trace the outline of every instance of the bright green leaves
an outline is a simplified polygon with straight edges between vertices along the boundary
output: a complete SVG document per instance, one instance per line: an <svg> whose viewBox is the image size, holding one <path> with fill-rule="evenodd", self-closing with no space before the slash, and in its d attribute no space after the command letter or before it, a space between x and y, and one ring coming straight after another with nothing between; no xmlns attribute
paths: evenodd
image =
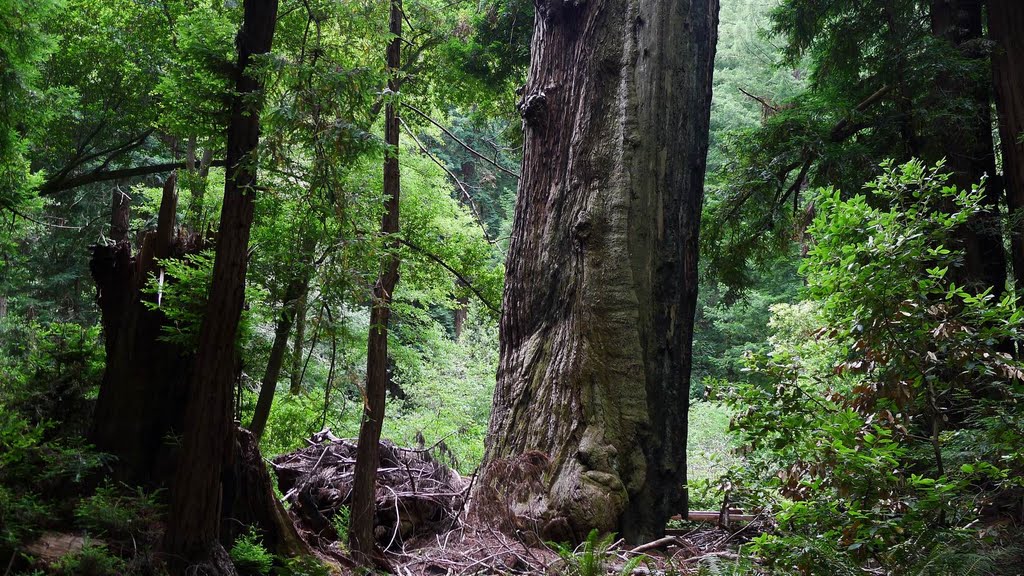
<svg viewBox="0 0 1024 576"><path fill-rule="evenodd" d="M980 209L980 190L961 191L949 186L941 165L931 168L912 161L903 165L883 164L881 175L865 186L867 193L847 196L830 187L816 193L816 215L807 232L812 240L801 268L810 302L792 308L776 307L770 353L751 357L751 377L727 390L725 396L739 412L735 424L753 453L747 455L752 477L776 477L781 533L757 538L754 548L778 566L797 567L806 573L842 572L871 561L889 571L952 564L986 545L965 529L973 519L992 511L983 504L1020 490L1010 479L1021 476L1024 426L1016 408L1021 401L1021 364L1007 352L1021 336L1021 314L1012 295L995 300L990 290L976 291L963 286L964 264L960 233Z"/></svg>
<svg viewBox="0 0 1024 576"><path fill-rule="evenodd" d="M222 3L206 1L187 9L182 5L175 6L176 15L168 15L173 21L168 58L154 92L160 99L158 124L163 131L185 141L195 137L206 147L219 144L228 117L232 85L231 78L235 57L234 37L237 29L237 13L216 7Z"/></svg>
<svg viewBox="0 0 1024 576"><path fill-rule="evenodd" d="M0 212L12 208L16 208L30 198L32 188L38 183L30 167L27 156L29 143L24 139L38 103L36 88L39 76L38 67L53 47L53 38L45 32L44 25L58 5L57 0L0 0Z"/></svg>

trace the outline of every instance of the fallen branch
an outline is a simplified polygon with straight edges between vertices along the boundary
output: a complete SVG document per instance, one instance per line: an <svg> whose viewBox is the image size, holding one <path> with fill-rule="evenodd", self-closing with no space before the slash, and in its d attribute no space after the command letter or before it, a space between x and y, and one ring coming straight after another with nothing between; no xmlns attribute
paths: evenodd
<svg viewBox="0 0 1024 576"><path fill-rule="evenodd" d="M638 546L628 551L631 554L640 554L652 550L658 549L672 544L679 545L680 543L678 537L670 535Z"/></svg>

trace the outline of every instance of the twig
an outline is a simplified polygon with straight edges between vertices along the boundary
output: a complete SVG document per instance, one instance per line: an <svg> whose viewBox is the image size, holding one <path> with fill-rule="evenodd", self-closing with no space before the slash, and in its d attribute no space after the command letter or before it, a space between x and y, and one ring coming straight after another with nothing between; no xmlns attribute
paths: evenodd
<svg viewBox="0 0 1024 576"><path fill-rule="evenodd" d="M477 157L491 164L503 172L520 180L520 175L502 166L471 147L456 136L452 132L422 111L408 103L402 101L402 106L408 108L434 125L472 154Z"/></svg>
<svg viewBox="0 0 1024 576"><path fill-rule="evenodd" d="M631 554L640 554L652 550L657 549L670 544L679 544L679 539L675 536L667 536L638 546L628 551Z"/></svg>
<svg viewBox="0 0 1024 576"><path fill-rule="evenodd" d="M496 314L500 314L500 309L484 297L482 293L467 279L461 274L439 257L402 238L397 238L398 242L417 252L440 265L455 276L467 286L478 298L485 306Z"/></svg>

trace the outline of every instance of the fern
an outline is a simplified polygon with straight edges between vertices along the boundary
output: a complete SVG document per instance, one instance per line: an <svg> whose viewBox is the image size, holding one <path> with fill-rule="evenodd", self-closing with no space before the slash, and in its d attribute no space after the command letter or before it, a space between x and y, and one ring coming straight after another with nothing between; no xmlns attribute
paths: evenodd
<svg viewBox="0 0 1024 576"><path fill-rule="evenodd" d="M566 576L602 576L608 572L608 559L615 556L608 551L615 539L615 533L610 533L602 537L597 529L593 529L578 547L573 548L566 544L554 543L548 543L559 556L562 562L562 566L559 573ZM636 557L627 561L618 573L621 576L628 576L642 563L642 557Z"/></svg>

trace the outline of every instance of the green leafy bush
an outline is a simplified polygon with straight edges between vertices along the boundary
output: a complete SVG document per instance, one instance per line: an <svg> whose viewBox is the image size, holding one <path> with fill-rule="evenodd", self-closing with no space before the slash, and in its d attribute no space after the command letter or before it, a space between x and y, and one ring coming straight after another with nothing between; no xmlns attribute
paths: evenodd
<svg viewBox="0 0 1024 576"><path fill-rule="evenodd" d="M212 279L215 254L211 249L179 259L167 259L160 262L164 269L162 274L155 274L149 279L143 291L152 298L143 302L150 309L161 310L170 322L164 329L162 338L192 351L198 346L199 329L206 310L209 286ZM244 341L252 335L253 321L266 297L266 291L248 283L245 292L247 307L243 312L239 332L239 341Z"/></svg>
<svg viewBox="0 0 1024 576"><path fill-rule="evenodd" d="M125 562L121 559L110 554L105 545L88 543L82 549L60 559L54 567L55 573L61 576L122 576L126 568Z"/></svg>
<svg viewBox="0 0 1024 576"><path fill-rule="evenodd" d="M254 530L238 538L231 549L229 555L236 568L242 576L265 576L269 574L274 564L274 556L264 547L258 534Z"/></svg>
<svg viewBox="0 0 1024 576"><path fill-rule="evenodd" d="M996 299L990 290L965 289L960 237L980 210L981 192L951 188L941 171L912 162L899 167L884 165L885 173L866 187L869 193L846 198L831 188L819 192L818 215L808 231L814 242L802 267L811 304L776 307L770 351L750 357L750 378L729 387L724 396L738 413L735 424L747 451L746 478L754 484L771 477L780 532L760 536L753 545L778 571L806 573L860 573L863 567L879 568L890 574L990 574L1007 567L987 561L1017 551L970 528L1019 508L1024 466L1024 415L1015 408L1024 398L1021 364L1004 349L1021 338L1022 314L1011 294Z"/></svg>
<svg viewBox="0 0 1024 576"><path fill-rule="evenodd" d="M134 539L143 536L153 536L154 526L160 520L161 508L157 493L147 493L139 487L133 490L108 484L98 488L95 493L81 500L75 508L74 515L78 526L93 534L108 536L121 539Z"/></svg>

